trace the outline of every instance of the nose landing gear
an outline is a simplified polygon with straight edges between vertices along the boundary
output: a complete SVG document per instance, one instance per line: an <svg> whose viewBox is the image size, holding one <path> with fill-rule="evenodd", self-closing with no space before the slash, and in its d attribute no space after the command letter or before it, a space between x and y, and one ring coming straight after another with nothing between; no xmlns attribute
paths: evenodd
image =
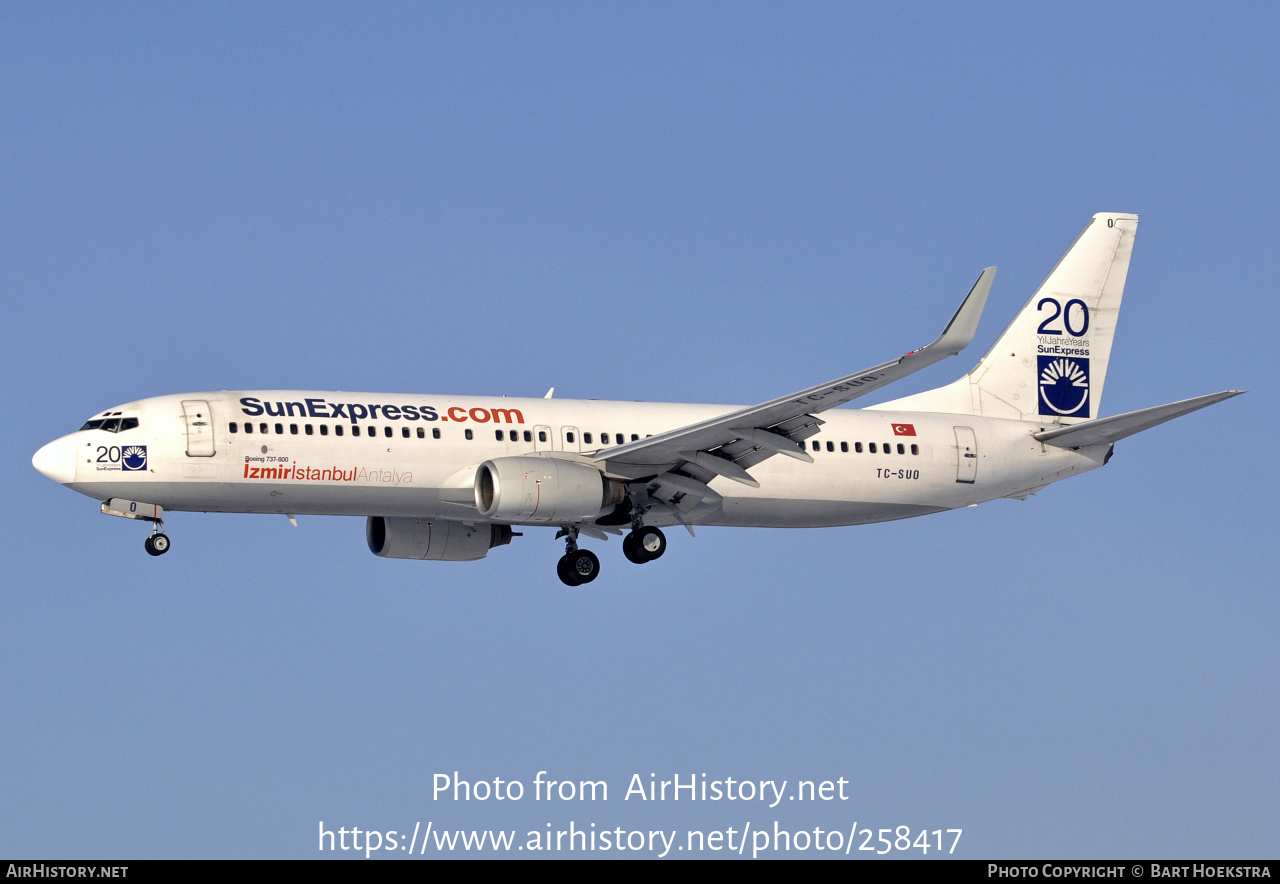
<svg viewBox="0 0 1280 884"><path fill-rule="evenodd" d="M170 539L164 534L163 509L161 505L119 498L111 498L101 504L101 512L106 515L150 522L152 526L152 533L146 540L144 544L147 553L152 556L161 556L170 549Z"/></svg>
<svg viewBox="0 0 1280 884"><path fill-rule="evenodd" d="M170 548L170 541L166 534L163 533L163 523L156 520L153 524L153 533L146 540L144 544L147 553L153 556L160 556L167 552Z"/></svg>

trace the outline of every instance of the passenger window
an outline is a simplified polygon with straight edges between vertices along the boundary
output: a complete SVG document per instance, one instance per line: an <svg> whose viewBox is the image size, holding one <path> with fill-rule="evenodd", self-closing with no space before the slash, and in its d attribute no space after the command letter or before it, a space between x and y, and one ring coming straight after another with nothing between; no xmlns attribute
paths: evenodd
<svg viewBox="0 0 1280 884"><path fill-rule="evenodd" d="M290 424L290 435L298 435L298 424Z"/></svg>
<svg viewBox="0 0 1280 884"><path fill-rule="evenodd" d="M360 427L357 425L352 425L351 431L353 436L360 436Z"/></svg>
<svg viewBox="0 0 1280 884"><path fill-rule="evenodd" d="M282 435L284 431L282 423L275 423L275 434Z"/></svg>
<svg viewBox="0 0 1280 884"><path fill-rule="evenodd" d="M425 429L421 427L417 427L416 432L417 438L421 439L425 439Z"/></svg>
<svg viewBox="0 0 1280 884"><path fill-rule="evenodd" d="M885 443L883 446L883 453L887 454L891 454L892 450L891 443Z"/></svg>
<svg viewBox="0 0 1280 884"><path fill-rule="evenodd" d="M408 439L406 438L410 438L410 431L409 427L405 426L402 429L402 437Z"/></svg>
<svg viewBox="0 0 1280 884"><path fill-rule="evenodd" d="M309 424L304 425L305 434L309 436L313 434L313 425Z"/></svg>
<svg viewBox="0 0 1280 884"><path fill-rule="evenodd" d="M584 443L589 445L592 444L592 434L588 432L589 433L584 433L583 437Z"/></svg>
<svg viewBox="0 0 1280 884"><path fill-rule="evenodd" d="M329 433L329 425L323 424L319 426L320 436L327 436Z"/></svg>
<svg viewBox="0 0 1280 884"><path fill-rule="evenodd" d="M139 419L134 417L127 417L121 419L120 430L121 432L139 427Z"/></svg>
<svg viewBox="0 0 1280 884"><path fill-rule="evenodd" d="M237 422L231 422L229 426L229 432L233 434L237 433L237 426L238 428Z"/></svg>
<svg viewBox="0 0 1280 884"><path fill-rule="evenodd" d="M876 443L868 443L868 449L869 453L877 453Z"/></svg>
<svg viewBox="0 0 1280 884"><path fill-rule="evenodd" d="M495 437L497 441L504 441L504 431L500 430L495 430Z"/></svg>
<svg viewBox="0 0 1280 884"><path fill-rule="evenodd" d="M545 431L538 431L538 442L547 442L547 435Z"/></svg>
<svg viewBox="0 0 1280 884"><path fill-rule="evenodd" d="M335 435L341 437L344 433L344 426L340 424L336 424L334 428Z"/></svg>
<svg viewBox="0 0 1280 884"><path fill-rule="evenodd" d="M827 452L834 452L834 444L831 440L826 443Z"/></svg>
<svg viewBox="0 0 1280 884"><path fill-rule="evenodd" d="M812 449L815 451L819 451L821 446L817 440L812 441Z"/></svg>
<svg viewBox="0 0 1280 884"><path fill-rule="evenodd" d="M253 424L246 422L244 425L244 432L247 434L253 434Z"/></svg>
<svg viewBox="0 0 1280 884"><path fill-rule="evenodd" d="M532 440L531 432L527 430L523 431L523 440L526 442L531 442Z"/></svg>
<svg viewBox="0 0 1280 884"><path fill-rule="evenodd" d="M919 453L918 444L911 444L911 455L918 455Z"/></svg>
<svg viewBox="0 0 1280 884"><path fill-rule="evenodd" d="M472 429L466 429L464 433L465 440L471 440L474 438Z"/></svg>
<svg viewBox="0 0 1280 884"><path fill-rule="evenodd" d="M602 443L606 445L610 443L610 434L606 432L601 433L601 439Z"/></svg>
<svg viewBox="0 0 1280 884"><path fill-rule="evenodd" d="M846 453L850 450L847 442L842 441L840 444L841 452Z"/></svg>
<svg viewBox="0 0 1280 884"><path fill-rule="evenodd" d="M575 434L571 432L566 433L566 441L569 443L574 443L575 439Z"/></svg>
<svg viewBox="0 0 1280 884"><path fill-rule="evenodd" d="M384 436L388 438L393 437L393 428L390 426L386 426L384 429Z"/></svg>
<svg viewBox="0 0 1280 884"><path fill-rule="evenodd" d="M441 439L441 432L439 428L433 428L432 433L433 439Z"/></svg>
<svg viewBox="0 0 1280 884"><path fill-rule="evenodd" d="M901 455L905 453L905 448L903 443L898 443L896 447L897 447L897 453Z"/></svg>
<svg viewBox="0 0 1280 884"><path fill-rule="evenodd" d="M259 429L262 434L269 434L269 428L268 424L264 422L259 424Z"/></svg>
<svg viewBox="0 0 1280 884"><path fill-rule="evenodd" d="M639 437L637 434L631 434L630 438L632 442L633 441L638 441Z"/></svg>

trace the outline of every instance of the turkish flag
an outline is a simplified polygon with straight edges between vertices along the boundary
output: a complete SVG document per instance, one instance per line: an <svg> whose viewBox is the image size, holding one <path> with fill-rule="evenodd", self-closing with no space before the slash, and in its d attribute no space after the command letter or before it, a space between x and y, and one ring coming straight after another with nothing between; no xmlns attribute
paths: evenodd
<svg viewBox="0 0 1280 884"><path fill-rule="evenodd" d="M896 436L917 436L914 425L910 424L892 424L893 431Z"/></svg>

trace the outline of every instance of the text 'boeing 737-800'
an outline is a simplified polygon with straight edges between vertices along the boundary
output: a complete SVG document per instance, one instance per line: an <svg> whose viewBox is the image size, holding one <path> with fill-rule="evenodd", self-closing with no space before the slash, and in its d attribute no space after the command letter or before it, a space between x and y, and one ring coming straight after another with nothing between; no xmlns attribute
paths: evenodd
<svg viewBox="0 0 1280 884"><path fill-rule="evenodd" d="M852 525L918 516L1001 498L1024 498L1049 484L1102 466L1125 437L1238 394L1226 391L1109 417L1099 417L1102 392L1138 220L1136 214L1098 213L975 369L949 385L864 409L836 408L960 351L972 340L996 270L986 268L937 340L890 361L754 406L592 401L282 390L193 393L155 397L113 407L37 451L35 468L57 482L100 501L102 513L152 522L145 549L156 556L170 549L162 520L166 510L364 516L369 549L382 557L474 561L511 540L519 526L556 527L567 548L556 569L563 583L577 586L596 579L600 561L579 540L625 534L622 552L634 564L657 560L667 548L662 527L727 526L800 527Z"/></svg>

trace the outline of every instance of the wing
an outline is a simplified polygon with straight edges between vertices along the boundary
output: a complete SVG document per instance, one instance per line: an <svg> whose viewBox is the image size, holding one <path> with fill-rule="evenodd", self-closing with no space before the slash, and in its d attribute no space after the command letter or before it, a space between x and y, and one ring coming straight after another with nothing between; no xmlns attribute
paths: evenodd
<svg viewBox="0 0 1280 884"><path fill-rule="evenodd" d="M997 268L991 267L985 269L938 339L926 346L879 365L755 406L598 452L593 458L613 474L637 480L658 477L658 483L674 496L685 495L699 499L720 497L705 484L717 475L759 488L746 469L778 453L811 462L812 458L799 443L818 432L822 422L816 415L864 395L959 352L972 341Z"/></svg>

